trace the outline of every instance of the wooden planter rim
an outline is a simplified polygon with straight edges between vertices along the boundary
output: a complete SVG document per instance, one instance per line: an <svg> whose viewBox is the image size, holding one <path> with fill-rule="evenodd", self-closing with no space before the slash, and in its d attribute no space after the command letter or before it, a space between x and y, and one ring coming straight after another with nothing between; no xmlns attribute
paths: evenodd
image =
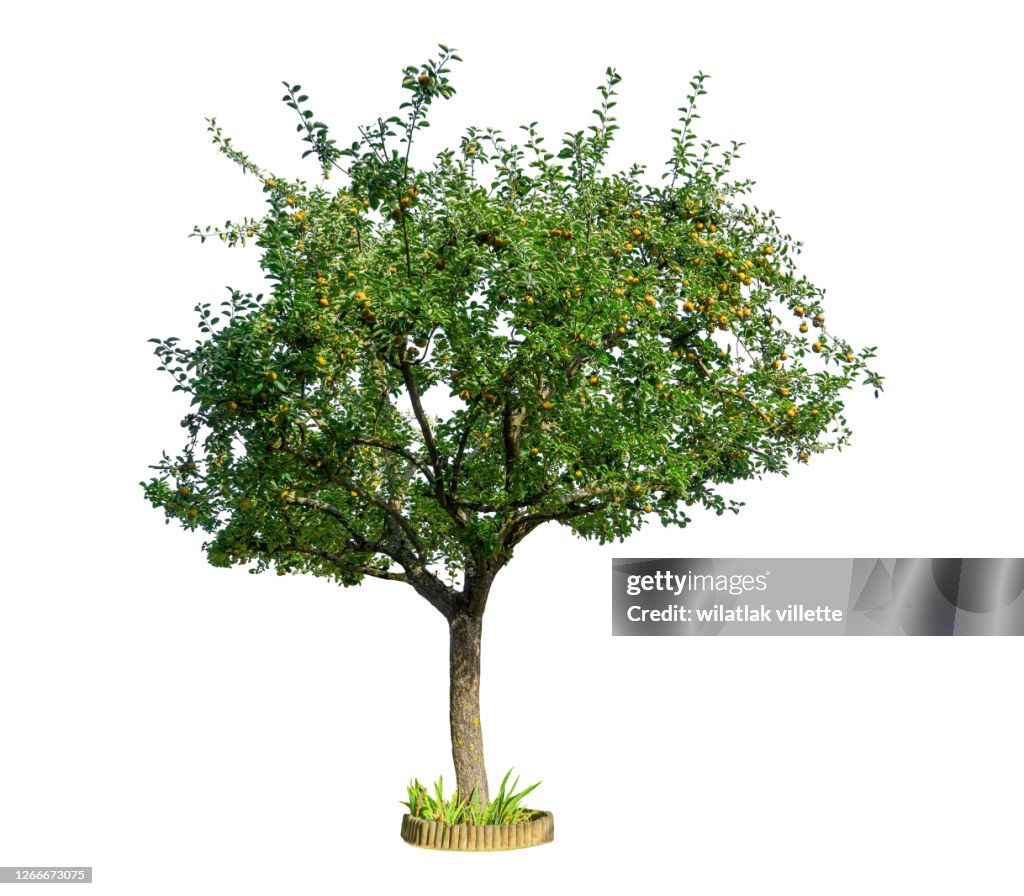
<svg viewBox="0 0 1024 896"><path fill-rule="evenodd" d="M405 814L402 819L401 836L407 843L424 848L454 851L491 851L524 848L551 842L554 836L553 814L549 812L537 811L530 820L519 824L485 825L452 824L428 821Z"/></svg>

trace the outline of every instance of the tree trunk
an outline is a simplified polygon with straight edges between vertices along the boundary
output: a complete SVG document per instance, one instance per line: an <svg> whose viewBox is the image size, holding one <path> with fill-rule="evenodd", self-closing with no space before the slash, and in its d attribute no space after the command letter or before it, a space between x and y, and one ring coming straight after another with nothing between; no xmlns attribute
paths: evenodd
<svg viewBox="0 0 1024 896"><path fill-rule="evenodd" d="M474 790L481 803L487 802L489 798L485 767L479 701L482 618L465 613L459 613L450 620L450 722L453 757L459 794L468 799Z"/></svg>

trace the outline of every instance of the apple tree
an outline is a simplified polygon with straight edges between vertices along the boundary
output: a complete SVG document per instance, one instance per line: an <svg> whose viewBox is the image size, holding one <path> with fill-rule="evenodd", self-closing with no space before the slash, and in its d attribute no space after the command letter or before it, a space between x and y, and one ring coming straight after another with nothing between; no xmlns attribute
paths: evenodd
<svg viewBox="0 0 1024 896"><path fill-rule="evenodd" d="M296 114L298 132L318 167L312 182L266 171L235 146L212 118L208 126L218 149L255 179L265 197L265 214L195 233L237 247L254 241L269 285L264 293L233 291L221 305L197 304L200 339L190 346L172 338L154 340L160 365L191 400L183 449L163 456L144 487L146 498L187 529L206 532L205 550L211 564L326 577L350 587L369 577L408 584L445 618L450 632L450 728L459 793L488 798L479 704L481 624L492 585L523 539L550 521L603 543L624 538L650 520L685 527L691 506L736 511L717 486L775 473L849 441L842 394L858 381L880 389L870 349L856 350L827 326L820 290L795 270L796 244L773 216L746 200L753 182L729 176L740 143L724 149L693 134L705 75L692 79L662 176L650 182L642 165L611 174L604 163L615 133L615 70L608 68L591 126L565 135L551 150L532 123L514 143L496 129L475 127L421 168L413 165L412 146L439 102L453 96L449 65L460 57L442 45L437 59L405 69L399 114L360 127L351 145L339 146L311 111L299 85L288 85L283 100Z"/></svg>

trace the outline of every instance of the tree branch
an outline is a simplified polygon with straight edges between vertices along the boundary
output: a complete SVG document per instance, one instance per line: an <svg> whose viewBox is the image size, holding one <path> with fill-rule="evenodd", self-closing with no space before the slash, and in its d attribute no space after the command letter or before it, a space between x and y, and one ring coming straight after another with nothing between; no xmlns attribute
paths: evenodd
<svg viewBox="0 0 1024 896"><path fill-rule="evenodd" d="M403 515L386 502L351 481L341 473L340 468L336 468L335 472L332 476L330 471L325 471L329 480L349 490L352 494L379 509L399 527L408 539L411 546L421 560L426 562L426 552L417 534ZM304 506L314 507L329 514L343 523L347 523L347 516L334 506L315 498L291 496L289 502ZM281 450L296 457L314 467L313 459L300 450L289 446L282 446Z"/></svg>
<svg viewBox="0 0 1024 896"><path fill-rule="evenodd" d="M457 490L457 481L460 473L466 447L472 428L472 413L468 413L467 418L466 425L460 438L455 457L452 467L449 486L449 490L453 496Z"/></svg>
<svg viewBox="0 0 1024 896"><path fill-rule="evenodd" d="M341 568L353 570L364 575L385 580L408 583L408 577L402 573L395 573L366 566L348 563L345 559L336 553L310 546L293 545L290 549L298 553L304 553L316 556L326 560Z"/></svg>
<svg viewBox="0 0 1024 896"><path fill-rule="evenodd" d="M718 391L736 398L747 403L766 422L771 423L771 418L760 408L755 403L745 396L718 383L712 374L698 357L696 364L703 373L711 382L713 387Z"/></svg>
<svg viewBox="0 0 1024 896"><path fill-rule="evenodd" d="M353 535L358 550L366 550L372 547L371 543L352 531L348 525L348 518L342 511L327 502L314 498L294 496L289 496L287 502L300 506L314 508L331 516L341 523L345 529Z"/></svg>
<svg viewBox="0 0 1024 896"><path fill-rule="evenodd" d="M456 610L456 600L453 592L446 586L427 568L425 558L417 555L400 539L372 545L364 540L351 546L355 549L384 554L403 567L405 573L394 573L349 563L341 555L310 546L300 545L287 546L281 549L318 556L346 569L353 569L366 575L391 581L397 581L409 584L448 620ZM337 519L348 529L343 512L320 499L300 498L289 498L291 503L320 510Z"/></svg>
<svg viewBox="0 0 1024 896"><path fill-rule="evenodd" d="M563 497L559 499L563 507L514 518L506 523L499 535L500 542L506 547L511 547L517 544L539 525L549 521L561 521L586 515L602 509L608 505L609 500L601 500L578 506L574 506L577 502L590 498L596 498L611 491L609 487L591 487Z"/></svg>
<svg viewBox="0 0 1024 896"><path fill-rule="evenodd" d="M389 581L394 581L404 583L408 583L408 577L403 573L396 573L388 572L366 567L359 567L358 571L365 575L376 578Z"/></svg>
<svg viewBox="0 0 1024 896"><path fill-rule="evenodd" d="M362 565L349 563L343 556L335 552L299 543L282 545L273 551L265 541L249 540L249 547L270 555L283 552L306 554L318 557L329 562L340 569L345 570L352 570L361 574L391 581L408 582L407 577L401 573L395 573Z"/></svg>
<svg viewBox="0 0 1024 896"><path fill-rule="evenodd" d="M403 358L399 365L416 418L419 424L435 475L436 483L438 487L438 497L441 504L445 507L446 501L443 485L440 481L440 461L432 431L423 409L419 392L413 374L411 365L407 358Z"/></svg>
<svg viewBox="0 0 1024 896"><path fill-rule="evenodd" d="M510 492L514 464L520 455L521 426L525 415L525 410L520 407L514 409L506 402L503 414L504 468L504 487L506 492Z"/></svg>
<svg viewBox="0 0 1024 896"><path fill-rule="evenodd" d="M399 446L390 445L374 439L354 438L350 440L353 444L369 446L378 448L395 454L403 458L413 465L418 471L422 473L429 482L433 485L435 477L431 470L420 462L413 453Z"/></svg>

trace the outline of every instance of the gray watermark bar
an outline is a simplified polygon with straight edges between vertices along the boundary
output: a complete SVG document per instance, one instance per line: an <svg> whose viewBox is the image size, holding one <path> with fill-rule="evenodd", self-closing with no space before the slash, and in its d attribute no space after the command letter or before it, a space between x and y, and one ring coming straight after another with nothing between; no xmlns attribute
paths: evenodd
<svg viewBox="0 0 1024 896"><path fill-rule="evenodd" d="M839 558L825 559L771 558L615 558L612 564L612 634L618 636L756 635L1024 635L1024 558Z"/></svg>
<svg viewBox="0 0 1024 896"><path fill-rule="evenodd" d="M78 866L16 866L12 867L0 867L0 883L92 883L92 867Z"/></svg>

